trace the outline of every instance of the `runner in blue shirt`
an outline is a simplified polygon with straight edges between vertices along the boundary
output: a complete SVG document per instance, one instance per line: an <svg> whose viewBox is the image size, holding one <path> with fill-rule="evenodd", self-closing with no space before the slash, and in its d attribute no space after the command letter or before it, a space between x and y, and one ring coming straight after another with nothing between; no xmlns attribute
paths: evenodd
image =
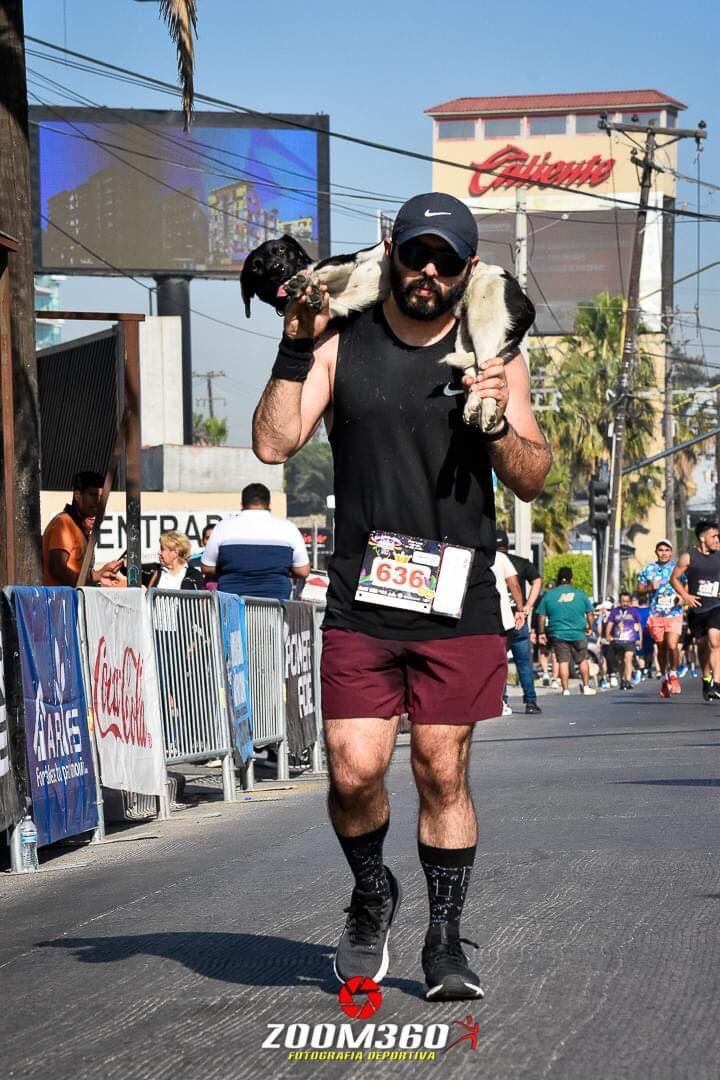
<svg viewBox="0 0 720 1080"><path fill-rule="evenodd" d="M638 593L650 595L650 613L647 624L647 631L658 647L658 661L662 677L660 694L666 698L673 694L681 694L681 687L677 672L679 661L679 643L683 626L683 608L681 600L669 582L676 563L672 556L673 550L670 540L662 538L655 547L656 560L645 567L638 576Z"/></svg>

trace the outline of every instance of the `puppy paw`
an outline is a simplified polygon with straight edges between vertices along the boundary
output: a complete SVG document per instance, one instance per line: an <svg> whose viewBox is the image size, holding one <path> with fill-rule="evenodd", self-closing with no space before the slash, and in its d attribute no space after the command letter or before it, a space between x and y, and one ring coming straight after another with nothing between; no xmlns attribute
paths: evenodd
<svg viewBox="0 0 720 1080"><path fill-rule="evenodd" d="M290 298L297 299L311 283L311 277L303 272L299 272L285 282L283 287Z"/></svg>
<svg viewBox="0 0 720 1080"><path fill-rule="evenodd" d="M474 393L469 393L463 412L464 422L469 426L478 428L481 432L492 429L497 423L497 402L492 398L483 398Z"/></svg>

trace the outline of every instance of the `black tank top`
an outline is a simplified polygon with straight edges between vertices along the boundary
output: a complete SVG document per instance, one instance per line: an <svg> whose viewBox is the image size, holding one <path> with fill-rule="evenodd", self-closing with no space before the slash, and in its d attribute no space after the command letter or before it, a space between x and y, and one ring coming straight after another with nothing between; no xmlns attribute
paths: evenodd
<svg viewBox="0 0 720 1080"><path fill-rule="evenodd" d="M690 551L690 559L688 567L685 573L689 592L701 599L701 608L689 610L709 610L720 605L720 550L705 555L696 548Z"/></svg>
<svg viewBox="0 0 720 1080"><path fill-rule="evenodd" d="M491 566L495 552L495 515L491 468L485 444L477 430L468 428L462 420L464 393L446 393L461 388L454 370L438 363L454 347L455 327L436 345L413 348L394 336L379 305L342 323L334 387L333 423L330 441L333 453L335 481L335 549L328 570L330 579L325 626L356 629L381 639L428 640L467 634L501 634L499 599ZM475 556L461 620L355 602L354 597L367 540L371 530L390 531L474 548Z"/></svg>

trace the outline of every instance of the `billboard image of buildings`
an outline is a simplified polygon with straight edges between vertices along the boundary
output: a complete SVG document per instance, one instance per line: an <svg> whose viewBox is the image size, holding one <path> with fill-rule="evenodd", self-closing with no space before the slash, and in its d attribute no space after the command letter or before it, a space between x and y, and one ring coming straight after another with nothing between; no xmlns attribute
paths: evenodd
<svg viewBox="0 0 720 1080"><path fill-rule="evenodd" d="M153 274L189 273L198 276L233 276L240 271L248 251L264 241L289 231L304 243L313 258L329 253L329 214L326 195L328 184L327 117L281 117L265 120L218 113L197 113L190 133L183 132L181 113L139 110L67 109L32 108L35 238L35 268L37 272L98 273L127 272Z"/></svg>

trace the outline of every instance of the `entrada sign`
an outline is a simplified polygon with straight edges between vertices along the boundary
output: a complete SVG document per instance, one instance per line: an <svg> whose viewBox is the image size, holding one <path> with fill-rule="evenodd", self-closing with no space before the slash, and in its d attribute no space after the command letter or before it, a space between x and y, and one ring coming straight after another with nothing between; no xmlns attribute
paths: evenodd
<svg viewBox="0 0 720 1080"><path fill-rule="evenodd" d="M608 179L615 165L615 158L604 159L599 154L582 161L551 161L551 152L533 155L512 144L508 144L480 163L472 163L472 167L477 170L473 175L469 185L469 195L480 196L491 190L502 188L542 186L548 184L564 187L597 186ZM494 177L488 182L488 173L496 173Z"/></svg>

